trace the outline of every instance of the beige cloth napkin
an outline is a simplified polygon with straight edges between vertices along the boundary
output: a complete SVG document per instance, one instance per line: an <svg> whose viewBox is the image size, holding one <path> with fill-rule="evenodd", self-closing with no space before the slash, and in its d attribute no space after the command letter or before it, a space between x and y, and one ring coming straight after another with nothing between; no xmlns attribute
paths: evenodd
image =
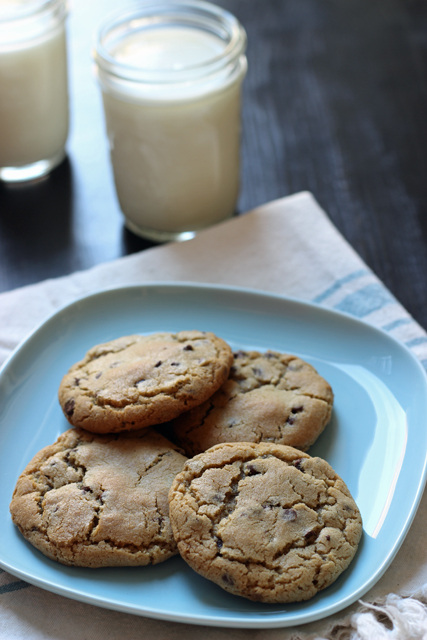
<svg viewBox="0 0 427 640"><path fill-rule="evenodd" d="M339 233L309 193L302 193L269 203L247 214L200 233L194 240L155 248L58 279L50 280L0 295L0 362L4 361L24 337L55 310L81 296L111 286L164 281L191 281L242 286L296 297L348 312L388 331L408 346L427 368L427 335L386 289ZM329 637L330 629L338 623L332 637L348 637L358 629L358 618L344 624L343 620L361 608L358 603L328 619L291 629L249 630L210 628L159 621L106 610L51 594L2 572L0 576L0 639L63 640L99 640L172 639L184 637L197 640L202 632L206 640L282 640ZM412 527L395 560L382 578L363 599L367 602L383 599L390 593L406 596L415 593L423 601L427 577L427 501L424 497ZM418 605L418 601L396 599L387 611L402 611L401 601ZM421 638L427 636L408 635L394 637ZM423 618L424 610L416 610Z"/></svg>

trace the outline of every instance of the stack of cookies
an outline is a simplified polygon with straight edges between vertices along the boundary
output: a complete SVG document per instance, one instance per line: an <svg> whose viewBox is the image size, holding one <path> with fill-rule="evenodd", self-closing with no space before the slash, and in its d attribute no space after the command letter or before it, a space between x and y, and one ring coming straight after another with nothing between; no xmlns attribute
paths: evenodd
<svg viewBox="0 0 427 640"><path fill-rule="evenodd" d="M263 602L293 602L308 599L332 583L349 564L356 552L362 529L360 513L343 481L325 461L304 453L324 429L331 416L333 396L330 386L309 364L294 356L269 351L265 353L232 351L228 344L210 332L184 331L176 334L132 335L93 347L64 377L59 388L59 402L72 427L34 457L18 480L10 507L13 520L27 540L48 557L68 565L87 567L141 565L160 563L178 552L194 570L232 593Z"/></svg>

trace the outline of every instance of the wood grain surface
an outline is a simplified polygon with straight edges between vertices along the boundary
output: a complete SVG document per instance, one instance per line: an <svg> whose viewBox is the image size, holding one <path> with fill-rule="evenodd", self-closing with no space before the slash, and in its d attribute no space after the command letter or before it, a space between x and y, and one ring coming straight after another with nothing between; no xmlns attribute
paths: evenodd
<svg viewBox="0 0 427 640"><path fill-rule="evenodd" d="M237 212L244 212L267 201L306 189L311 191L345 237L406 308L427 329L427 4L421 0L222 0L218 4L232 11L247 29L249 70L244 85L242 160L242 186ZM102 17L123 3L118 0L75 0L69 19L70 98L72 119L67 160L45 180L27 187L0 187L0 291L65 274L153 246L125 230L115 194L109 161L99 91L93 78L90 51L94 30Z"/></svg>

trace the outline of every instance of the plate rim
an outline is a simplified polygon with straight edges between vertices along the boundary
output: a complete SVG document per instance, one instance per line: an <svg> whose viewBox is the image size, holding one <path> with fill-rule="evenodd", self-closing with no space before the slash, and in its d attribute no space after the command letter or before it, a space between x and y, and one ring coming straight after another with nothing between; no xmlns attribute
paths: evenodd
<svg viewBox="0 0 427 640"><path fill-rule="evenodd" d="M340 317L357 325L363 325L385 337L406 352L417 366L427 381L427 373L420 361L406 345L384 330L370 323L362 318L358 318L350 313L323 305L319 303L288 295L274 292L264 291L254 288L223 284L205 283L194 281L163 281L157 281L118 285L110 287L102 287L77 297L73 300L61 305L36 324L34 328L20 341L0 366L0 376L11 360L20 351L33 336L37 332L47 324L62 313L87 300L100 296L128 290L164 288L180 288L225 291L246 294L285 301L304 307L313 308L322 313Z"/></svg>
<svg viewBox="0 0 427 640"><path fill-rule="evenodd" d="M406 537L417 512L427 480L427 450L426 450L421 474L419 478L411 508L398 536L383 561L374 574L359 587L356 591L328 606L326 610L289 614L278 612L259 614L246 620L242 620L243 612L236 617L221 617L221 614L210 615L194 614L190 615L173 613L130 605L122 605L109 599L84 593L78 589L62 586L17 569L2 559L0 550L0 567L12 575L34 585L67 598L103 608L160 620L215 627L244 628L284 628L299 624L305 624L326 618L351 605L377 583L390 565ZM38 333L62 314L68 312L80 304L101 296L106 296L138 290L151 289L179 289L227 292L279 300L304 308L311 308L324 315L341 318L343 321L366 327L369 331L376 332L403 352L414 364L424 381L424 391L427 398L427 374L421 363L407 346L382 329L348 313L295 297L273 292L267 292L252 288L218 284L187 281L161 281L121 285L100 288L80 296L56 309L37 324L32 330L15 348L0 367L0 381L15 358Z"/></svg>

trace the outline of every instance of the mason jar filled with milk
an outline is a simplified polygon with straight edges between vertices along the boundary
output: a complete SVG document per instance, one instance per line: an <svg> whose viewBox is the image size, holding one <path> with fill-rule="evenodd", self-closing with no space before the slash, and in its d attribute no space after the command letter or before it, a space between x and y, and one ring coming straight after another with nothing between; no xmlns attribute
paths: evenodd
<svg viewBox="0 0 427 640"><path fill-rule="evenodd" d="M101 87L115 184L119 201L128 229L153 241L183 240L193 237L197 231L230 217L234 214L239 188L240 101L241 86L247 67L245 54L246 36L244 29L233 15L210 3L189 0L141 3L108 19L100 28L94 53L96 75Z"/></svg>
<svg viewBox="0 0 427 640"><path fill-rule="evenodd" d="M0 179L6 182L17 182L35 179L48 173L62 161L68 132L68 98L65 21L67 9L65 0L0 0Z"/></svg>

